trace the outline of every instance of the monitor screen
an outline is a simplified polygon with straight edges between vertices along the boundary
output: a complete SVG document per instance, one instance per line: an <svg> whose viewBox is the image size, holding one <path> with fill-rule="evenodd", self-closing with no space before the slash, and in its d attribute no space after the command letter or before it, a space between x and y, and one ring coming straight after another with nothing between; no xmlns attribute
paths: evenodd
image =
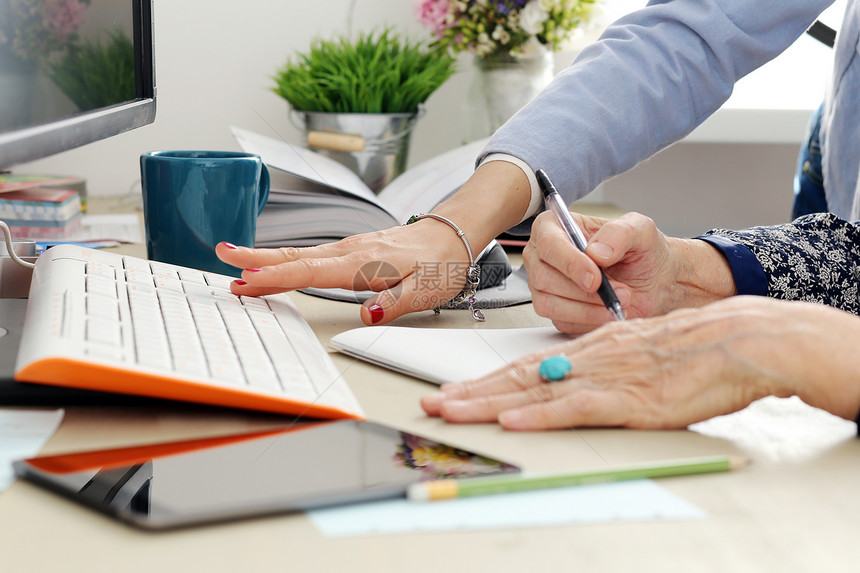
<svg viewBox="0 0 860 573"><path fill-rule="evenodd" d="M153 122L155 115L155 85L152 22L152 0L0 0L0 170L99 140Z"/></svg>

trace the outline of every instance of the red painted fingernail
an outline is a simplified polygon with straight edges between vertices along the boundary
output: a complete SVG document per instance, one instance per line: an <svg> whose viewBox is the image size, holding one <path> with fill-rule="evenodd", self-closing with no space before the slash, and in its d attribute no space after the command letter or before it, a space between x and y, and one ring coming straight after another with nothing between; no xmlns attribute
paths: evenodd
<svg viewBox="0 0 860 573"><path fill-rule="evenodd" d="M227 242L222 242L222 246L223 244L226 248L235 250L239 248L235 245L231 243Z"/></svg>
<svg viewBox="0 0 860 573"><path fill-rule="evenodd" d="M257 268L246 268L245 271L252 272L259 272L263 269Z"/></svg>
<svg viewBox="0 0 860 573"><path fill-rule="evenodd" d="M239 279L233 281L235 285L243 286L248 284L246 281Z"/></svg>
<svg viewBox="0 0 860 573"><path fill-rule="evenodd" d="M372 304L368 309L370 313L371 317L371 322L374 324L382 320L384 313L383 308L377 304Z"/></svg>

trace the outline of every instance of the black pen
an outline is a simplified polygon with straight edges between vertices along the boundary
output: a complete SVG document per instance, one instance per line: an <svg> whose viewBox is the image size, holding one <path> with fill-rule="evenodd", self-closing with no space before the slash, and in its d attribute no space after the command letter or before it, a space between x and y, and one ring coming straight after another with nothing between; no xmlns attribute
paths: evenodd
<svg viewBox="0 0 860 573"><path fill-rule="evenodd" d="M535 174L546 204L554 212L566 233L575 246L585 253L587 244L587 240L563 202L557 190L543 169L538 169ZM600 268L601 278L601 283L597 292L607 309L616 320L623 321L625 317L621 305L604 272Z"/></svg>

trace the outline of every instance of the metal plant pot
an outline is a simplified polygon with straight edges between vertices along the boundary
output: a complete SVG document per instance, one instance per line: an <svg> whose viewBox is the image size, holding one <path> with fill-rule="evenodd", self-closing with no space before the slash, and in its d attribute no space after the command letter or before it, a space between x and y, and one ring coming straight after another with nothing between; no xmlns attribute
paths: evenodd
<svg viewBox="0 0 860 573"><path fill-rule="evenodd" d="M411 133L417 121L423 114L423 107L417 113L351 113L297 112L303 119L307 137L308 147L325 155L345 165L358 175L373 192L377 193L406 169Z"/></svg>

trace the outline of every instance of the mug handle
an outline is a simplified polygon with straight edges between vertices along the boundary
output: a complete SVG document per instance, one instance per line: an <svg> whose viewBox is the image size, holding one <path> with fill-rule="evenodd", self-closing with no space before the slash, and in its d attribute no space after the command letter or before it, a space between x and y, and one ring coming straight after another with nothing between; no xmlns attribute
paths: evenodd
<svg viewBox="0 0 860 573"><path fill-rule="evenodd" d="M270 176L269 171L265 163L261 163L261 170L260 183L258 191L258 217L266 205L270 190Z"/></svg>

